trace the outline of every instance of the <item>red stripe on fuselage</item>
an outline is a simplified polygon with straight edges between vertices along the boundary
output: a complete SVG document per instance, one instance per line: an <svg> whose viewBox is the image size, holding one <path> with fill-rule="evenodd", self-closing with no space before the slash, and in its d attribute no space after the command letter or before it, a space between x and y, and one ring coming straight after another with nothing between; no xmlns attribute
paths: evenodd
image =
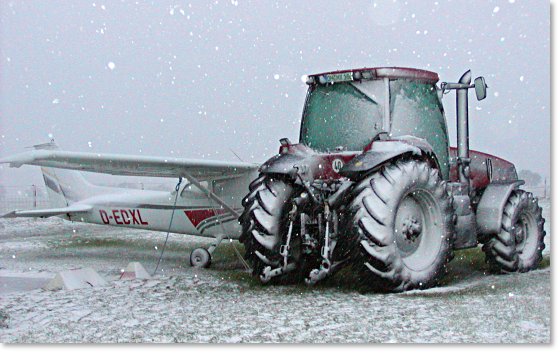
<svg viewBox="0 0 560 353"><path fill-rule="evenodd" d="M199 210L185 210L184 212L187 217L194 226L196 227L203 221L208 218L212 217L216 215L225 213L225 210L215 209L201 209Z"/></svg>

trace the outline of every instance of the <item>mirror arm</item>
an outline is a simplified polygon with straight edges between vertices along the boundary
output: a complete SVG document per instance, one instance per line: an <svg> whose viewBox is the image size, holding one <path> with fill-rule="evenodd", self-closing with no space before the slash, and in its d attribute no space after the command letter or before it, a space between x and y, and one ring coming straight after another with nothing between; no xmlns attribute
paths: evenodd
<svg viewBox="0 0 560 353"><path fill-rule="evenodd" d="M460 89L466 89L473 88L476 86L473 84L468 84L454 83L442 82L441 84L441 88L445 91L447 91L455 89L455 90Z"/></svg>

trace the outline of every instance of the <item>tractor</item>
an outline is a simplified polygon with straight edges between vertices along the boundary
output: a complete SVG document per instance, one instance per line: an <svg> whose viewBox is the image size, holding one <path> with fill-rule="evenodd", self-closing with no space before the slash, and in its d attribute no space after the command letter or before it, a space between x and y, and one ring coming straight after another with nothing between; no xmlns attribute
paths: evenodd
<svg viewBox="0 0 560 353"><path fill-rule="evenodd" d="M281 139L279 153L259 167L259 176L249 185L249 192L242 202L244 210L239 218L242 228L241 240L254 275L263 283L291 283L303 281L311 286L349 265L359 280L359 285L374 291L391 292L430 288L439 284L456 250L476 247L481 244L490 270L496 273L526 272L535 269L541 261L545 235L542 211L535 196L518 188L525 182L518 179L515 166L504 159L469 149L468 91L474 88L478 101L486 97L487 86L483 77L477 77L471 85L471 70L463 74L457 83L442 82L438 88L438 73L418 69L389 67L336 71L307 76L308 91L303 111L299 144L291 143L288 138ZM456 90L457 147L451 147L442 101L443 94Z"/></svg>

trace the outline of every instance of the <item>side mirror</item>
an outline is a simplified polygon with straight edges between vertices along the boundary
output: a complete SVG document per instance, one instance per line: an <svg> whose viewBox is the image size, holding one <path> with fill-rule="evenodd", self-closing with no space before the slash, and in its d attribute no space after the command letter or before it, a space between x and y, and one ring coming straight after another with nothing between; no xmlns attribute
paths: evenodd
<svg viewBox="0 0 560 353"><path fill-rule="evenodd" d="M479 101L485 99L487 94L486 88L488 87L485 82L485 80L483 77L480 77L476 78L474 83L476 95Z"/></svg>

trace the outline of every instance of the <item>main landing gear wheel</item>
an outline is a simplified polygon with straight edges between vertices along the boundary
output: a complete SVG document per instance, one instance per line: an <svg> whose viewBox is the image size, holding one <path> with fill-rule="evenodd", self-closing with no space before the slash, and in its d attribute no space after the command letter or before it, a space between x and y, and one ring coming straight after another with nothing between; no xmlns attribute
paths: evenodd
<svg viewBox="0 0 560 353"><path fill-rule="evenodd" d="M545 247L544 240L546 233L543 228L545 220L542 216L542 208L538 206L537 199L530 193L520 190L514 190L506 202L503 213L500 233L493 236L483 247L486 256L486 260L489 264L492 272L497 273L525 272L536 269L542 258L542 253Z"/></svg>
<svg viewBox="0 0 560 353"><path fill-rule="evenodd" d="M345 222L346 236L341 238L341 250L349 254L354 268L358 273L362 285L368 289L385 292L390 291L396 292L418 288L424 289L436 285L445 272L446 265L452 258L452 244L454 237L452 196L448 193L446 184L439 176L438 171L423 161L413 160L400 160L388 164L378 171L358 182L350 194L350 202L346 212Z"/></svg>
<svg viewBox="0 0 560 353"><path fill-rule="evenodd" d="M194 250L193 250L190 255L190 262L191 266L199 268L207 268L210 266L211 262L211 255L209 251L203 248L198 248Z"/></svg>

